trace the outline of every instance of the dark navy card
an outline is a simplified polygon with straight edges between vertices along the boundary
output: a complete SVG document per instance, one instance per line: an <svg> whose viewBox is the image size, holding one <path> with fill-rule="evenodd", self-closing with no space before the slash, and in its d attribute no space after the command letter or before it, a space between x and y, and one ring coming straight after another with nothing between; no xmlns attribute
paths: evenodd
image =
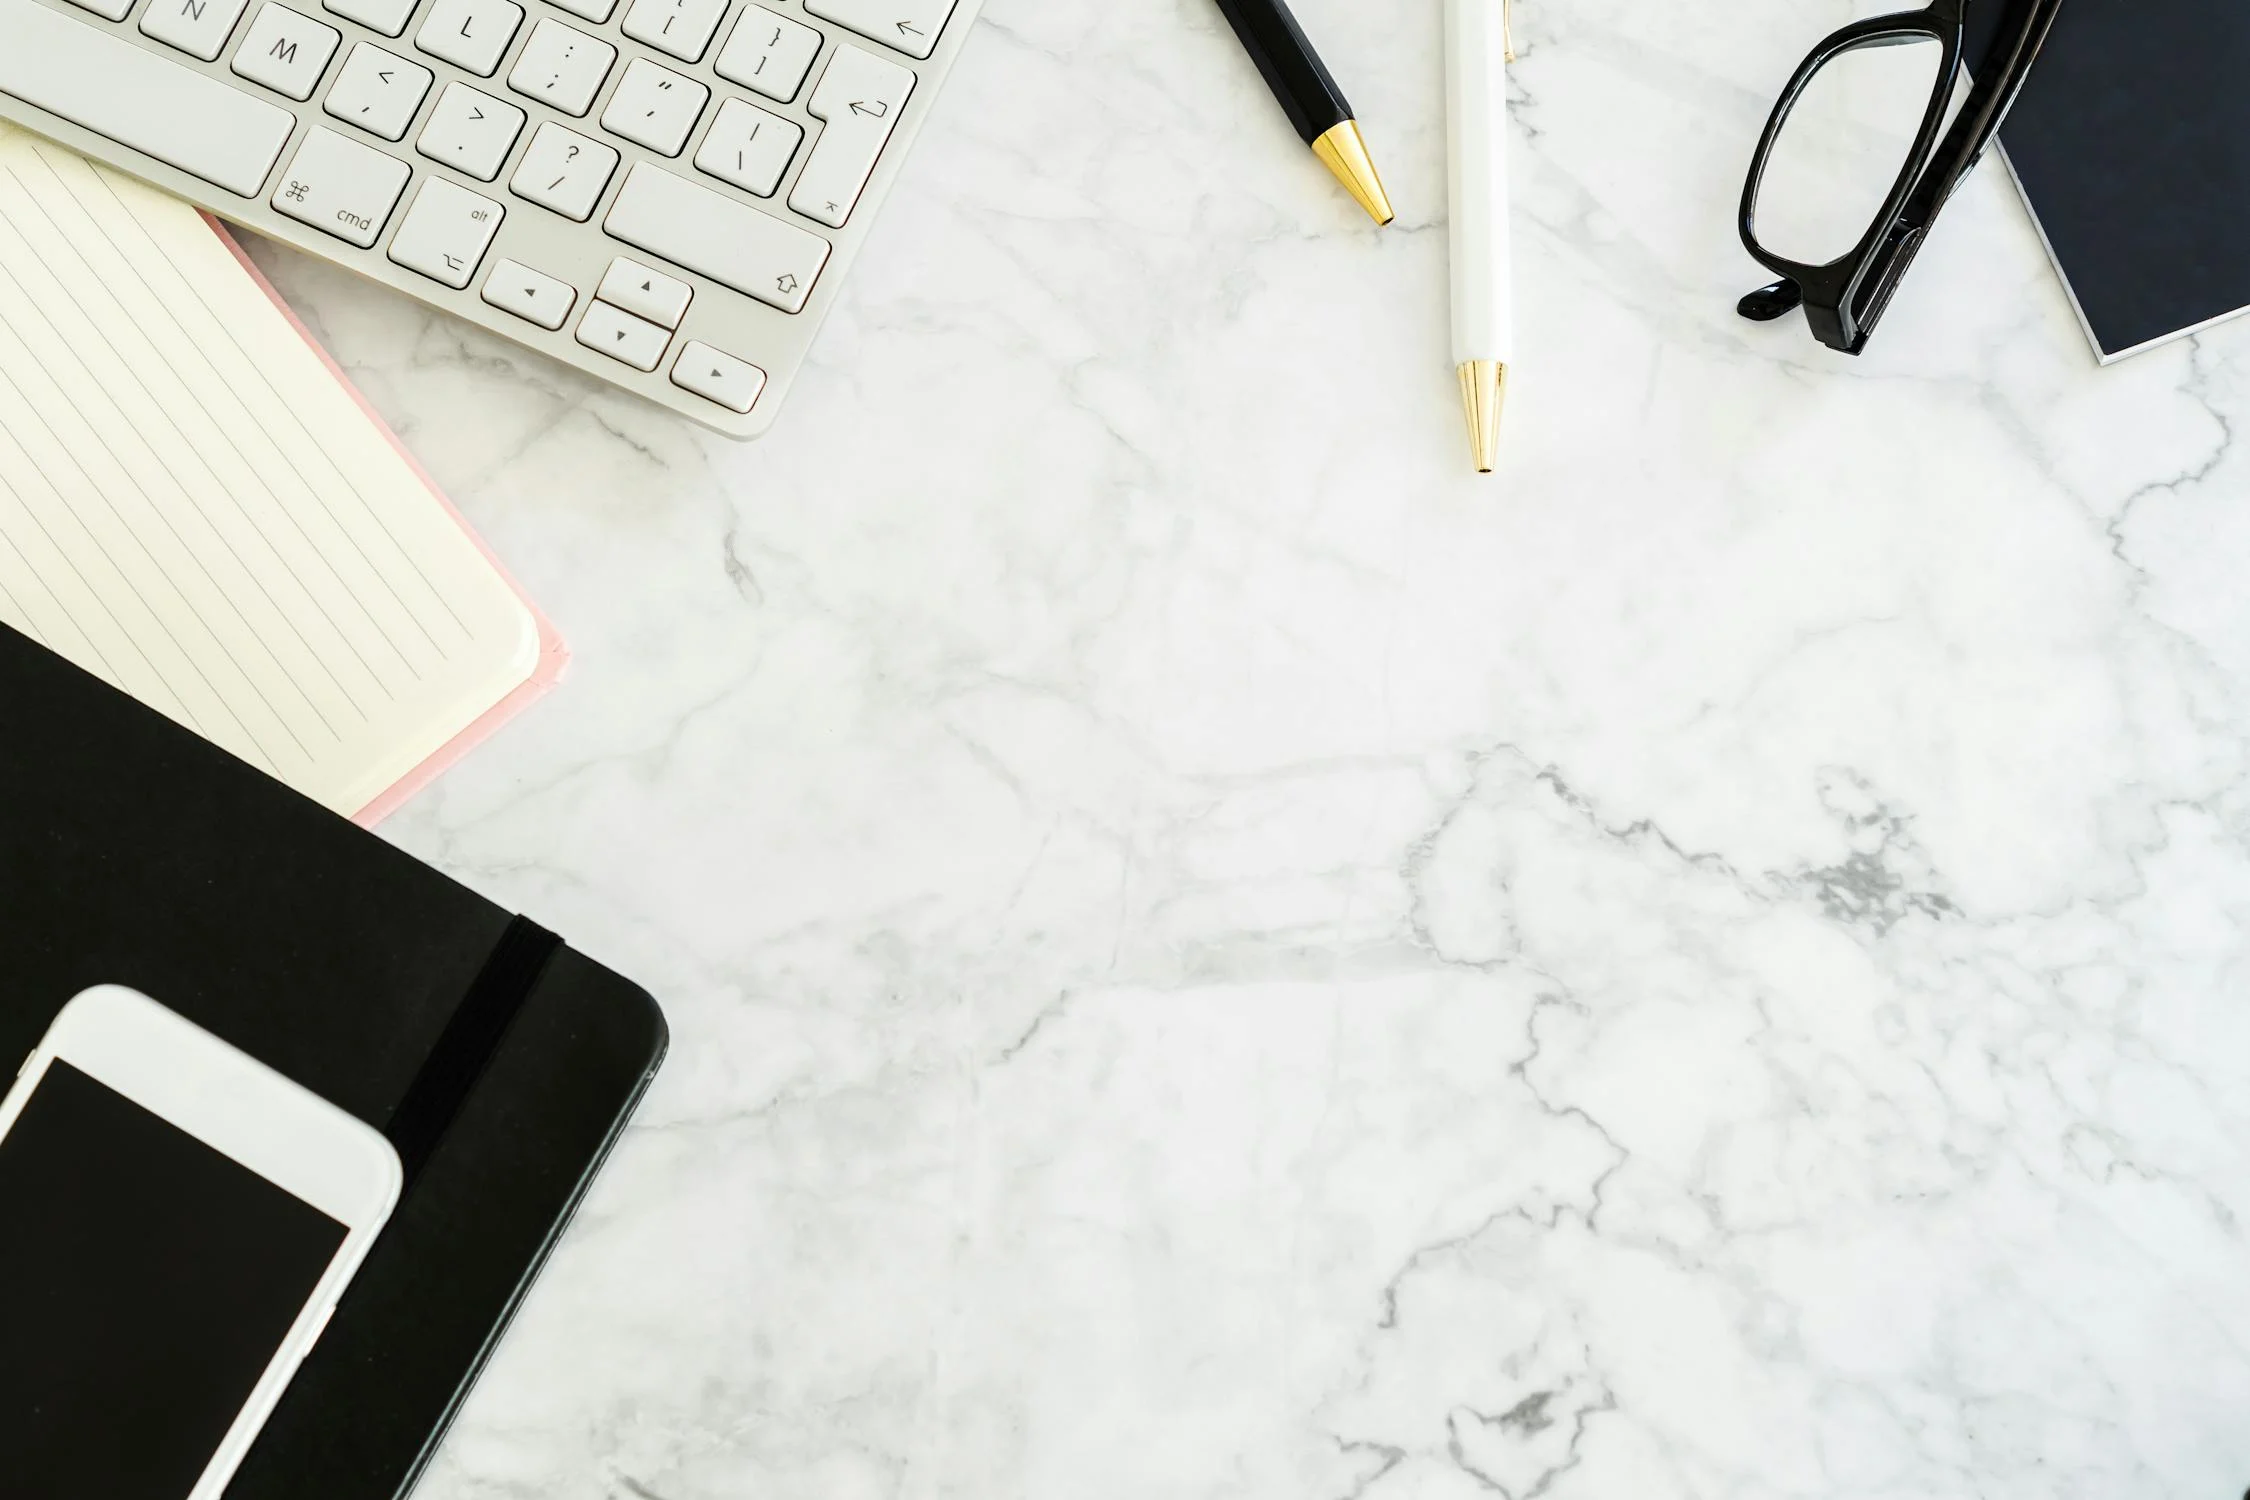
<svg viewBox="0 0 2250 1500"><path fill-rule="evenodd" d="M2000 138L2007 157L2099 354L2106 362L2250 309L2250 7L2207 0L2068 0ZM1986 12L2000 10L1995 0L1977 0Z"/></svg>

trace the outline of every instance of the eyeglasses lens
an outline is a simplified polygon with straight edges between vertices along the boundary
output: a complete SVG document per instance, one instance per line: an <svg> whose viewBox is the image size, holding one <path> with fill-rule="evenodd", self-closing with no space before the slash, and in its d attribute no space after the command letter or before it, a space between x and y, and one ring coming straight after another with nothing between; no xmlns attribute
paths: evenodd
<svg viewBox="0 0 2250 1500"><path fill-rule="evenodd" d="M1935 88L1944 53L1936 38L1904 35L1861 45L1833 57L1810 81L1788 114L1769 157L1754 209L1757 240L1774 255L1816 266L1847 256L1871 227L1907 161Z"/></svg>

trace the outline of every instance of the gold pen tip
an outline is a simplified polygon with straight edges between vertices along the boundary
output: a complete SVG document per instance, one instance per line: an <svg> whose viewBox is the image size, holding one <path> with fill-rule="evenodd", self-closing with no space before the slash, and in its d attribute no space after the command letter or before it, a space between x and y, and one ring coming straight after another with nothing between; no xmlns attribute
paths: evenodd
<svg viewBox="0 0 2250 1500"><path fill-rule="evenodd" d="M1356 120L1345 120L1318 137L1313 144L1313 151L1379 225L1388 225L1395 217L1389 198L1368 151L1364 137Z"/></svg>
<svg viewBox="0 0 2250 1500"><path fill-rule="evenodd" d="M1503 362L1491 360L1472 360L1460 364L1457 368L1465 418L1469 429L1473 459L1479 473L1494 472L1501 414L1505 395L1507 369Z"/></svg>

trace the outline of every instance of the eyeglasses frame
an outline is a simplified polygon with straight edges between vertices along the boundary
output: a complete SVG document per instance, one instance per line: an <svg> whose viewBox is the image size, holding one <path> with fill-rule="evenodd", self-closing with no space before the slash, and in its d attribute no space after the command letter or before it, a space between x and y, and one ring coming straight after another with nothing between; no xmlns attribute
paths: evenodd
<svg viewBox="0 0 2250 1500"><path fill-rule="evenodd" d="M1938 138L1964 65L1969 0L1933 0L1922 9L1866 18L1829 34L1803 61L1773 108L1745 181L1738 226L1744 249L1784 281L1750 294L1738 310L1761 321L1779 316L1801 301L1813 333L1825 346L1859 355L1947 201L1996 136L2050 31L2063 0L2003 0L2013 7L2015 25L2005 29L1951 128ZM1874 46L1902 44L1928 38L1944 50L1933 89L1907 158L1883 205L1857 244L1836 259L1820 265L1777 255L1759 241L1755 227L1756 207L1772 152L1794 108L1819 72L1844 54Z"/></svg>

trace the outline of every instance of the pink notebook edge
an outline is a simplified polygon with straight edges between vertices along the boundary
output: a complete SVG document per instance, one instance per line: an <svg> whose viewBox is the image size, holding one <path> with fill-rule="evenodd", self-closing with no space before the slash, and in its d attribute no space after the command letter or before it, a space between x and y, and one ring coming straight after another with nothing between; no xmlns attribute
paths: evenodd
<svg viewBox="0 0 2250 1500"><path fill-rule="evenodd" d="M537 662L527 678L351 817L352 822L370 829L424 789L558 683L568 666L570 652L557 629L443 490L220 221L206 213L202 217L240 265L305 342L380 435L396 451L412 473L467 536L527 610L535 623L539 644Z"/></svg>

